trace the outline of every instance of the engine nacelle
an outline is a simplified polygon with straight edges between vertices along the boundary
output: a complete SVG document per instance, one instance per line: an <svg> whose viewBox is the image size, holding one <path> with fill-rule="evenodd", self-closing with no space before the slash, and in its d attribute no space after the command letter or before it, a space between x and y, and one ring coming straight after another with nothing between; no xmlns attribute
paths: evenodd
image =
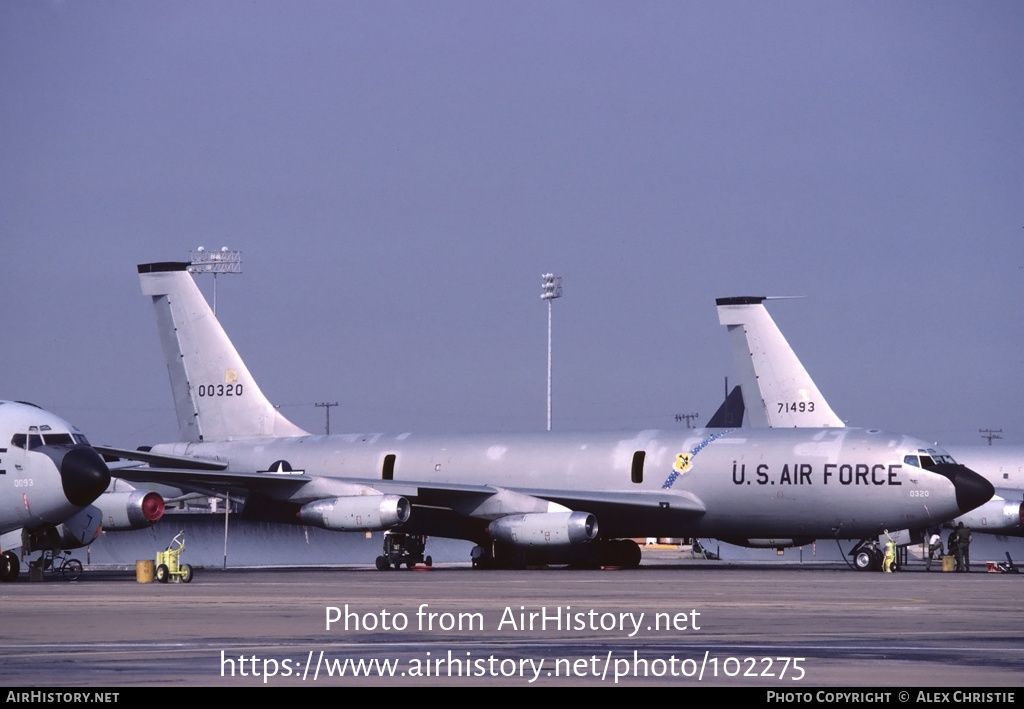
<svg viewBox="0 0 1024 709"><path fill-rule="evenodd" d="M101 512L95 505L90 505L61 524L59 528L61 540L61 548L66 549L79 548L91 544L99 535L101 531Z"/></svg>
<svg viewBox="0 0 1024 709"><path fill-rule="evenodd" d="M411 512L411 506L406 498L395 495L366 495L364 496L338 497L318 500L305 505L298 511L298 517L307 524L335 531L377 531L389 529L408 520Z"/></svg>
<svg viewBox="0 0 1024 709"><path fill-rule="evenodd" d="M814 538L777 538L749 539L739 539L723 538L722 541L739 546L751 548L774 548L778 549L804 546L813 542Z"/></svg>
<svg viewBox="0 0 1024 709"><path fill-rule="evenodd" d="M165 510L164 499L157 492L146 492L142 490L135 490L130 492L118 492L104 493L92 504L101 510L103 527L106 531L133 530L143 529L151 526L161 519Z"/></svg>
<svg viewBox="0 0 1024 709"><path fill-rule="evenodd" d="M519 546L553 546L586 543L596 538L598 531L597 519L593 514L577 511L571 512L515 514L499 518L488 526L488 532L496 540Z"/></svg>
<svg viewBox="0 0 1024 709"><path fill-rule="evenodd" d="M1000 497L996 496L988 502L955 519L954 523L963 522L965 526L984 533L1009 534L1021 531L1024 526L1024 503L1008 501Z"/></svg>
<svg viewBox="0 0 1024 709"><path fill-rule="evenodd" d="M48 550L55 552L83 547L92 543L101 533L101 512L95 505L89 505L57 526L48 525L32 530L22 530L21 545L26 553Z"/></svg>

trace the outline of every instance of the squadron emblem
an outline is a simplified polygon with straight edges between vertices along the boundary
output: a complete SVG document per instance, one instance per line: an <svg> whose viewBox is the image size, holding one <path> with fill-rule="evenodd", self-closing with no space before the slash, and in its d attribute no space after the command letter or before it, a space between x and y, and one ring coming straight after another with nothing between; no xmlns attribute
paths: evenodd
<svg viewBox="0 0 1024 709"><path fill-rule="evenodd" d="M731 433L735 429L731 429L714 434L702 441L690 451L678 454L672 467L672 471L668 476L661 489L669 489L680 475L689 472L692 466L692 459L702 450L708 445L715 440Z"/></svg>
<svg viewBox="0 0 1024 709"><path fill-rule="evenodd" d="M673 469L676 473L681 474L688 472L691 466L691 453L680 453L677 457L675 462L673 465Z"/></svg>

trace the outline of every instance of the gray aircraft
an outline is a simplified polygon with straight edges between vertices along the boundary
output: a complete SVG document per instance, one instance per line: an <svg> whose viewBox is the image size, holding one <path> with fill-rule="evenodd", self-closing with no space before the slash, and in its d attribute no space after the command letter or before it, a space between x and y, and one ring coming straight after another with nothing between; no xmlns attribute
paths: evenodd
<svg viewBox="0 0 1024 709"><path fill-rule="evenodd" d="M19 556L13 549L22 548L27 550L72 548L90 543L100 531L101 511L91 504L104 492L110 482L110 474L103 460L78 429L57 416L34 405L22 402L0 401L0 550L0 581L9 582L17 578L20 568Z"/></svg>
<svg viewBox="0 0 1024 709"><path fill-rule="evenodd" d="M845 425L832 410L769 314L764 306L765 297L739 297L717 299L720 323L727 326L740 380L748 426L778 428L807 427L841 427ZM909 465L926 465L942 456L952 455L986 478L994 487L996 496L952 521L953 527L958 521L978 532L1010 536L1024 536L1024 447L995 448L987 446L947 446L943 452L932 445L922 445L919 450L906 452L904 462Z"/></svg>
<svg viewBox="0 0 1024 709"><path fill-rule="evenodd" d="M99 448L103 452L147 463L134 471L118 470L118 476L134 481L163 483L210 494L228 491L245 495L243 515L258 519L310 525L338 531L390 530L390 537L439 536L474 541L474 566L516 566L537 561L634 566L641 560L634 537L713 537L751 546L775 546L823 537L860 538L911 523L922 527L950 519L989 500L993 487L983 478L950 460L910 466L904 459L926 445L922 440L872 429L760 430L738 428L624 433L558 433L425 436L410 434L310 435L283 417L266 399L181 262L139 265L142 291L153 300L177 414L180 440L139 451ZM387 568L389 559L378 557L378 568Z"/></svg>

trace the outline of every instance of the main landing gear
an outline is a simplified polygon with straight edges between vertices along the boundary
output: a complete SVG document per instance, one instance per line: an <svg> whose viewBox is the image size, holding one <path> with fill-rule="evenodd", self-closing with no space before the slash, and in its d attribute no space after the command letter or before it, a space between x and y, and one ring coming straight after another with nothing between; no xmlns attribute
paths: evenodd
<svg viewBox="0 0 1024 709"><path fill-rule="evenodd" d="M421 563L428 567L432 567L432 558L424 555L426 539L426 535L413 535L398 533L388 532L384 534L383 549L383 555L376 557L376 568L382 571L391 568L400 569L403 564L409 569Z"/></svg>

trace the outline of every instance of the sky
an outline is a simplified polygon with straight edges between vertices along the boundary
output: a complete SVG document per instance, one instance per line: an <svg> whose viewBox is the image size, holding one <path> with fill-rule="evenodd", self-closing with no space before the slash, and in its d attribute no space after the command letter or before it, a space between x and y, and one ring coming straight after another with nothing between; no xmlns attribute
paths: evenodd
<svg viewBox="0 0 1024 709"><path fill-rule="evenodd" d="M719 405L734 363L713 300L736 295L801 295L803 299L771 302L769 309L837 414L851 425L905 432L943 443L984 443L979 428L1003 429L997 445L1024 444L1024 298L1024 7L1021 3L619 2L156 2L0 1L0 246L6 262L0 282L0 398L32 401L72 421L95 443L129 447L176 440L176 420L151 305L140 293L136 264L186 260L197 246L241 250L244 272L217 279L218 316L263 390L288 418L311 432L324 431L324 402L331 402L331 432L539 431L545 428L547 307L540 298L542 273L561 275L565 294L553 303L554 430L681 429L675 415L695 413L702 424Z"/></svg>

